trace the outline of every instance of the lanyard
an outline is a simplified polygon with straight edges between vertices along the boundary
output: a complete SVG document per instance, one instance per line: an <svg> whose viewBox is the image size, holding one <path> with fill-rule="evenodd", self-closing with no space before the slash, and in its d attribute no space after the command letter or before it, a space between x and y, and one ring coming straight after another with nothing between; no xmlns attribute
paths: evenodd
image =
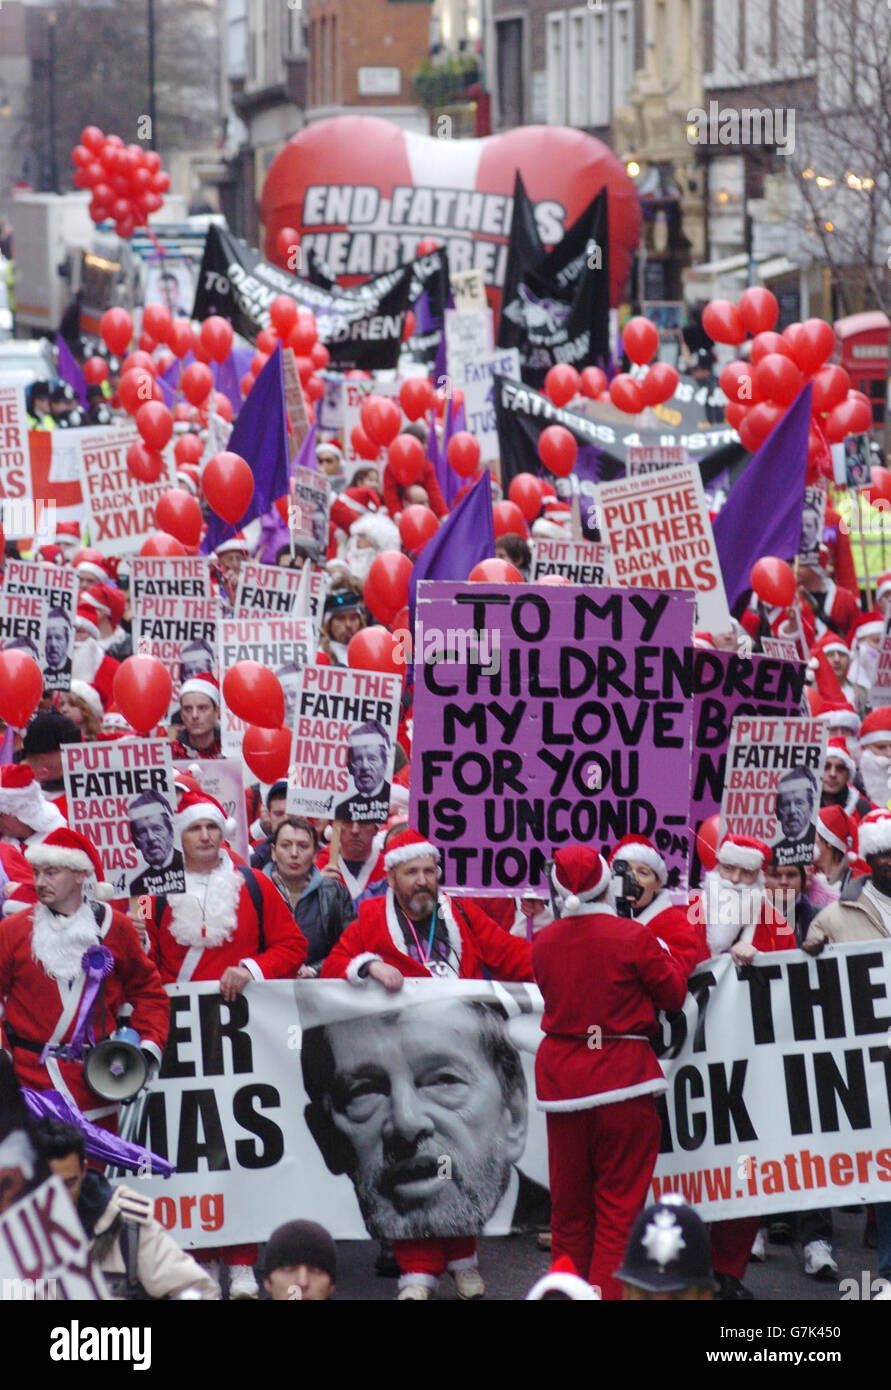
<svg viewBox="0 0 891 1390"><path fill-rule="evenodd" d="M431 925L428 937L426 952L423 948L416 932L414 925L410 918L406 915L406 919L417 949L419 957L422 963L426 965L432 956L432 948L436 923L436 913L435 910L431 917Z"/></svg>

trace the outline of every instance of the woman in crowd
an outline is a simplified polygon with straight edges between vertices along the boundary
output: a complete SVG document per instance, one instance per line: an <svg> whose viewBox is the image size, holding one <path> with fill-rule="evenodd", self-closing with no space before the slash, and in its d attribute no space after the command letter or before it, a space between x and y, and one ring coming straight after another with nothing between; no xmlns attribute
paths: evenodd
<svg viewBox="0 0 891 1390"><path fill-rule="evenodd" d="M318 833L310 821L290 814L277 827L272 837L271 859L263 871L272 881L287 903L308 943L307 960L298 973L301 978L314 978L320 974L323 962L345 928L355 916L349 893L339 878L322 873L314 863L318 847Z"/></svg>

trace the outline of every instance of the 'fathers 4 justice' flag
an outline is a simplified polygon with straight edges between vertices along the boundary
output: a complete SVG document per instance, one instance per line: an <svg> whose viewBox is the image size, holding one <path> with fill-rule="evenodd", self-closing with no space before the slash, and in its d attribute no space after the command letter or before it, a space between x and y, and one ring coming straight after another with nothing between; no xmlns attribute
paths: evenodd
<svg viewBox="0 0 891 1390"><path fill-rule="evenodd" d="M287 568L247 561L241 568L236 596L235 613L236 618L254 618L262 613L277 617L310 618L313 626L314 640L317 645L328 586L328 574L313 565L306 583L301 569Z"/></svg>
<svg viewBox="0 0 891 1390"><path fill-rule="evenodd" d="M475 436L480 446L480 456L483 463L495 460L500 456L495 407L495 380L498 375L520 381L519 356L516 348L508 348L463 364L459 381L464 394L466 429Z"/></svg>
<svg viewBox="0 0 891 1390"><path fill-rule="evenodd" d="M727 755L734 716L753 716L797 718L801 716L806 671L804 663L757 655L746 657L726 651L697 649L695 653L693 667L693 753L688 824L693 835L703 821L720 811L726 772Z"/></svg>
<svg viewBox="0 0 891 1390"><path fill-rule="evenodd" d="M292 536L308 544L312 550L311 557L315 565L324 565L328 540L328 522L330 506L330 483L327 477L312 469L296 466L291 479L291 494L288 518L289 529Z"/></svg>
<svg viewBox="0 0 891 1390"><path fill-rule="evenodd" d="M170 673L173 683L170 712L178 709L180 687L183 681L205 673L218 676L217 655L219 605L217 599L189 599L143 595L134 609L132 628L133 652L152 656L162 661Z"/></svg>
<svg viewBox="0 0 891 1390"><path fill-rule="evenodd" d="M355 288L328 290L294 276L269 263L257 252L218 226L209 227L197 285L192 318L202 320L216 313L228 319L238 334L252 342L269 323L269 305L277 295L286 294L315 315L320 340L328 347L332 368L343 371L353 369L376 371L397 368L414 267L408 263Z"/></svg>
<svg viewBox="0 0 891 1390"><path fill-rule="evenodd" d="M720 824L721 836L728 833L754 837L770 845L777 866L812 864L820 800L822 770L828 737L826 725L811 719L775 719L744 716L734 719L728 755Z"/></svg>
<svg viewBox="0 0 891 1390"><path fill-rule="evenodd" d="M567 540L566 541L534 537L529 541L532 558L530 573L530 582L534 583L545 575L553 574L562 576L574 584L590 586L603 586L608 580L607 568L609 557L608 547L604 543Z"/></svg>
<svg viewBox="0 0 891 1390"><path fill-rule="evenodd" d="M611 578L619 586L695 590L697 595L697 628L722 634L732 627L700 475L692 464L644 476L605 483L600 486L600 528L610 548Z"/></svg>
<svg viewBox="0 0 891 1390"><path fill-rule="evenodd" d="M117 427L103 427L89 433L79 444L79 459L83 495L86 504L91 545L105 555L117 556L137 553L145 540L158 529L155 520L155 507L161 494L174 485L172 451L164 450L164 466L158 481L151 483L137 483L129 472L126 461L127 449L142 441L134 424Z"/></svg>
<svg viewBox="0 0 891 1390"><path fill-rule="evenodd" d="M444 331L444 316L449 297L449 264L446 249L441 249L415 260L413 264L413 277L409 295L411 309L415 320L414 332L402 346L399 361L400 369L412 364L421 365L431 374L436 363Z"/></svg>
<svg viewBox="0 0 891 1390"><path fill-rule="evenodd" d="M267 617L256 616L222 620L219 625L220 670L225 673L237 662L246 660L257 662L271 669L281 683L285 699L285 727L292 727L300 672L315 659L315 645L311 620L306 617ZM240 756L246 722L236 717L228 707L223 695L220 710L222 751L226 756Z"/></svg>
<svg viewBox="0 0 891 1390"><path fill-rule="evenodd" d="M166 739L136 739L105 743L70 744L62 746L62 763L70 826L88 837L99 853L105 877L119 898L151 896L185 892L185 874L180 835L175 825L176 797L171 746Z"/></svg>
<svg viewBox="0 0 891 1390"><path fill-rule="evenodd" d="M488 586L421 582L417 592L413 766L410 823L441 848L445 887L506 893L547 884L547 861L561 844L583 842L608 850L627 832L649 836L665 859L672 889L685 884L690 846L687 813L691 741L694 595L598 588Z"/></svg>
<svg viewBox="0 0 891 1390"><path fill-rule="evenodd" d="M297 682L291 761L288 777L287 810L293 814L382 824L388 817L402 686L402 677L341 667L311 665L302 671Z"/></svg>
<svg viewBox="0 0 891 1390"><path fill-rule="evenodd" d="M132 602L135 610L144 596L205 600L215 598L209 559L203 556L172 556L168 557L134 557L130 563L130 585Z"/></svg>

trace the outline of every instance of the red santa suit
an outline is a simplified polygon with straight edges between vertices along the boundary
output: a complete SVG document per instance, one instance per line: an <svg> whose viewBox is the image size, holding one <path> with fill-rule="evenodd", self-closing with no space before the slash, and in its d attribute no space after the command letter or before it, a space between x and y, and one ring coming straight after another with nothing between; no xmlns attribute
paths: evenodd
<svg viewBox="0 0 891 1390"><path fill-rule="evenodd" d="M357 919L346 929L324 962L321 975L325 978L343 978L360 987L366 984L368 967L376 960L396 967L405 977L442 976L483 979L484 968L494 980L527 981L533 980L529 942L508 935L472 903L454 903L443 893L438 894L438 912L445 930L430 947L422 928L411 941L411 923L408 938L399 917L392 887L385 895L362 902ZM477 1237L471 1236L393 1241L393 1252L401 1272L400 1288L421 1284L434 1289L446 1268L454 1273L477 1265ZM438 851L415 831L408 830L393 838L384 858L387 870L417 858L438 857Z"/></svg>
<svg viewBox="0 0 891 1390"><path fill-rule="evenodd" d="M538 1106L547 1112L553 1255L567 1255L607 1300L621 1299L621 1287L613 1272L619 1268L632 1224L645 1202L659 1150L661 1127L653 1096L668 1087L650 1042L657 1029L656 1009L680 1009L686 994L686 975L647 925L617 915L608 904L596 901L606 892L609 874L605 861L589 846L569 846L555 852L552 881L564 915L534 936L532 962L545 1005L535 1071Z"/></svg>
<svg viewBox="0 0 891 1390"><path fill-rule="evenodd" d="M39 903L7 919L0 930L0 998L3 1004L3 1031L21 1084L38 1090L57 1089L94 1121L116 1115L117 1106L100 1103L84 1081L82 1062L40 1057L44 1046L70 1042L87 980L81 961L89 946L103 945L115 959L111 973L105 978L93 1012L93 1036L98 1040L114 1032L118 1015L125 1004L132 1005L130 1024L139 1034L144 1048L160 1062L168 1031L169 1001L156 969L143 950L132 922L106 904L84 903L72 916L61 917ZM28 850L29 862L78 867L95 859L95 850L82 837L66 829L52 833L44 843Z"/></svg>
<svg viewBox="0 0 891 1390"><path fill-rule="evenodd" d="M383 853L376 853L373 849L371 854L356 873L349 867L342 854L338 856L337 867L355 906L358 900L368 887L385 879L386 875ZM326 846L319 851L315 862L320 871L330 863L330 848Z"/></svg>
<svg viewBox="0 0 891 1390"><path fill-rule="evenodd" d="M708 957L703 924L687 908L674 905L665 887L668 876L667 865L656 849L644 836L626 835L619 842L610 856L609 863L612 870L618 859L626 860L631 866L643 865L655 874L659 883L659 888L652 900L646 907L638 911L632 906L634 920L649 926L656 938L668 949L687 977L696 965Z"/></svg>

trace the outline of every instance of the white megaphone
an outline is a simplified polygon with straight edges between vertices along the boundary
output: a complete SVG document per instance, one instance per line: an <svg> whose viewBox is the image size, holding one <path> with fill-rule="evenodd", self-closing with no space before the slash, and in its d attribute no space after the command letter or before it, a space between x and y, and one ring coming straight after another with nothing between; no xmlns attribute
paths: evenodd
<svg viewBox="0 0 891 1390"><path fill-rule="evenodd" d="M132 1099L144 1086L148 1076L148 1063L141 1049L139 1035L133 1028L119 1028L111 1037L86 1051L84 1062L84 1077L91 1090L101 1098L114 1103Z"/></svg>

